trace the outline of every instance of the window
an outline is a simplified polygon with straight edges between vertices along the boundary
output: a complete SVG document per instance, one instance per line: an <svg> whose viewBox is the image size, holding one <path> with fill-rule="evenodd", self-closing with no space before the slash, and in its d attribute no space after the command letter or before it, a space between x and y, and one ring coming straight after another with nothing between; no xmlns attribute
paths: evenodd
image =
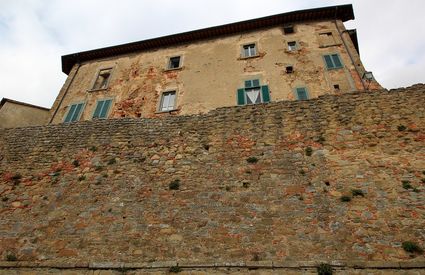
<svg viewBox="0 0 425 275"><path fill-rule="evenodd" d="M98 118L107 118L107 115L112 102L111 98L106 100L101 100L97 101L96 109L95 110L93 115L93 119Z"/></svg>
<svg viewBox="0 0 425 275"><path fill-rule="evenodd" d="M342 68L342 64L338 54L332 54L328 55L324 55L324 58L327 69L333 69Z"/></svg>
<svg viewBox="0 0 425 275"><path fill-rule="evenodd" d="M288 25L284 25L283 30L284 30L284 34L290 34L294 33L294 26L291 24L286 24Z"/></svg>
<svg viewBox="0 0 425 275"><path fill-rule="evenodd" d="M336 44L332 32L328 32L324 33L321 33L319 34L320 44L322 47L331 46Z"/></svg>
<svg viewBox="0 0 425 275"><path fill-rule="evenodd" d="M307 100L308 98L308 93L306 88L304 87L300 87L295 89L297 98L299 100Z"/></svg>
<svg viewBox="0 0 425 275"><path fill-rule="evenodd" d="M286 73L288 74L293 73L293 66L287 66L286 69Z"/></svg>
<svg viewBox="0 0 425 275"><path fill-rule="evenodd" d="M92 90L106 89L108 87L108 83L111 75L112 69L113 68L107 68L109 69L104 69L100 70L92 88Z"/></svg>
<svg viewBox="0 0 425 275"><path fill-rule="evenodd" d="M339 84L334 84L333 86L335 91L338 92L340 91L340 87Z"/></svg>
<svg viewBox="0 0 425 275"><path fill-rule="evenodd" d="M288 50L291 51L296 51L297 49L297 43L295 41L292 41L287 43L288 45Z"/></svg>
<svg viewBox="0 0 425 275"><path fill-rule="evenodd" d="M172 57L169 59L168 68L169 69L175 69L180 68L180 64L181 58L180 56L174 56L176 57Z"/></svg>
<svg viewBox="0 0 425 275"><path fill-rule="evenodd" d="M76 103L78 104L73 104L69 106L69 109L67 114L64 120L65 123L77 121L79 120L84 106L84 103Z"/></svg>
<svg viewBox="0 0 425 275"><path fill-rule="evenodd" d="M248 45L244 45L243 48L242 56L245 57L252 57L257 55L256 44L246 44Z"/></svg>
<svg viewBox="0 0 425 275"><path fill-rule="evenodd" d="M168 91L170 92L166 92L162 93L162 94L159 111L168 111L175 110L175 105L176 91Z"/></svg>
<svg viewBox="0 0 425 275"><path fill-rule="evenodd" d="M244 83L245 88L238 89L237 94L237 101L238 105L255 104L261 103L270 102L270 98L268 86L266 85L260 86L260 82L257 78L252 80L246 80Z"/></svg>

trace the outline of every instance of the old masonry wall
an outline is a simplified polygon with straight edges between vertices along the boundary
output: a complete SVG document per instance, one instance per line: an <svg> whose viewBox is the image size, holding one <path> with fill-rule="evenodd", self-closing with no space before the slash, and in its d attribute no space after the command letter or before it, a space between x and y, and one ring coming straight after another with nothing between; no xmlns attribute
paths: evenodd
<svg viewBox="0 0 425 275"><path fill-rule="evenodd" d="M314 272L317 263L328 262L347 274L379 273L381 268L399 273L401 268L420 273L425 270L424 252L406 252L402 247L403 242L410 241L425 248L425 109L425 85L416 85L409 88L387 91L354 93L337 96L324 96L308 101L283 101L260 105L221 108L202 115L183 116L160 119L116 119L1 130L0 138L0 274L27 274L22 271L42 269L47 273L54 269L99 270L103 272L120 272L124 269L142 274L168 272L168 267L178 265L191 274L197 268L212 275L222 267L230 274L244 274L244 268L259 268L266 272Z"/></svg>

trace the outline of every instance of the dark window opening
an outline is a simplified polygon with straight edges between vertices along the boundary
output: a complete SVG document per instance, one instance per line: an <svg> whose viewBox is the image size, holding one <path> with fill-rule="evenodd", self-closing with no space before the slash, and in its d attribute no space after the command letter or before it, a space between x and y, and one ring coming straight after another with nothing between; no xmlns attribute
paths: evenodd
<svg viewBox="0 0 425 275"><path fill-rule="evenodd" d="M340 86L338 84L334 84L336 85L333 85L335 91L340 91Z"/></svg>
<svg viewBox="0 0 425 275"><path fill-rule="evenodd" d="M285 34L290 34L294 33L294 29L293 25L288 24L287 26L286 24L283 28Z"/></svg>
<svg viewBox="0 0 425 275"><path fill-rule="evenodd" d="M180 58L181 60L180 56L176 56L178 57L171 57L169 61L169 67L167 68L172 69L180 68Z"/></svg>
<svg viewBox="0 0 425 275"><path fill-rule="evenodd" d="M103 69L99 71L97 78L94 84L92 89L95 90L101 89L105 89L108 87L108 83L110 78L112 69L110 68L108 69Z"/></svg>
<svg viewBox="0 0 425 275"><path fill-rule="evenodd" d="M295 41L290 41L292 42L288 42L288 49L289 51L293 51L297 50L297 45Z"/></svg>
<svg viewBox="0 0 425 275"><path fill-rule="evenodd" d="M287 66L286 69L286 73L291 74L289 73L293 73L293 66Z"/></svg>

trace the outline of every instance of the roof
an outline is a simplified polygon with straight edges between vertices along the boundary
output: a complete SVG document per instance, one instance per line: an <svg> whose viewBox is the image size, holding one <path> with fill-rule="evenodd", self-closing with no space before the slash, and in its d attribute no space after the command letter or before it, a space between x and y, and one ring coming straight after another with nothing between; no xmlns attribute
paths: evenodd
<svg viewBox="0 0 425 275"><path fill-rule="evenodd" d="M2 98L2 100L0 102L0 110L6 102L12 103L29 107L36 108L43 110L49 111L51 109L43 107L35 105L34 105L27 103L14 100L6 98Z"/></svg>
<svg viewBox="0 0 425 275"><path fill-rule="evenodd" d="M356 49L358 54L360 55L358 40L357 35L357 30L355 29L349 29L351 30L347 30L347 32L349 35L354 45L355 49Z"/></svg>
<svg viewBox="0 0 425 275"><path fill-rule="evenodd" d="M68 75L74 64L90 60L114 56L129 53L168 46L191 42L206 39L268 27L285 24L308 21L327 20L342 20L343 22L354 19L353 9L351 4L341 5L302 10L285 13L244 21L181 33L145 40L124 44L71 54L62 56L62 71Z"/></svg>

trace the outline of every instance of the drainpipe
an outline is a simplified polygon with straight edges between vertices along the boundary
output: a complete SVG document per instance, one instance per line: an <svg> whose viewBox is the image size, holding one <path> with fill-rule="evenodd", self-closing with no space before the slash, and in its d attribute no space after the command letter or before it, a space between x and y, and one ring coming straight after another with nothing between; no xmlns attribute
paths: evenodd
<svg viewBox="0 0 425 275"><path fill-rule="evenodd" d="M74 80L75 76L76 76L81 65L80 63L77 63L77 68L70 82L65 91L63 96L62 97L49 122L49 124L51 124L58 111L59 110L62 103L64 99L67 94L70 87Z"/></svg>
<svg viewBox="0 0 425 275"><path fill-rule="evenodd" d="M354 67L357 74L360 80L364 91L366 91L366 87L361 75L356 65L353 57L345 40L343 36L344 33L348 31L346 30L345 29L342 33L340 30L338 26L336 16L337 8L336 6L335 14L335 18L334 23L338 32L339 36L340 36L346 50L350 58L351 62Z"/></svg>

